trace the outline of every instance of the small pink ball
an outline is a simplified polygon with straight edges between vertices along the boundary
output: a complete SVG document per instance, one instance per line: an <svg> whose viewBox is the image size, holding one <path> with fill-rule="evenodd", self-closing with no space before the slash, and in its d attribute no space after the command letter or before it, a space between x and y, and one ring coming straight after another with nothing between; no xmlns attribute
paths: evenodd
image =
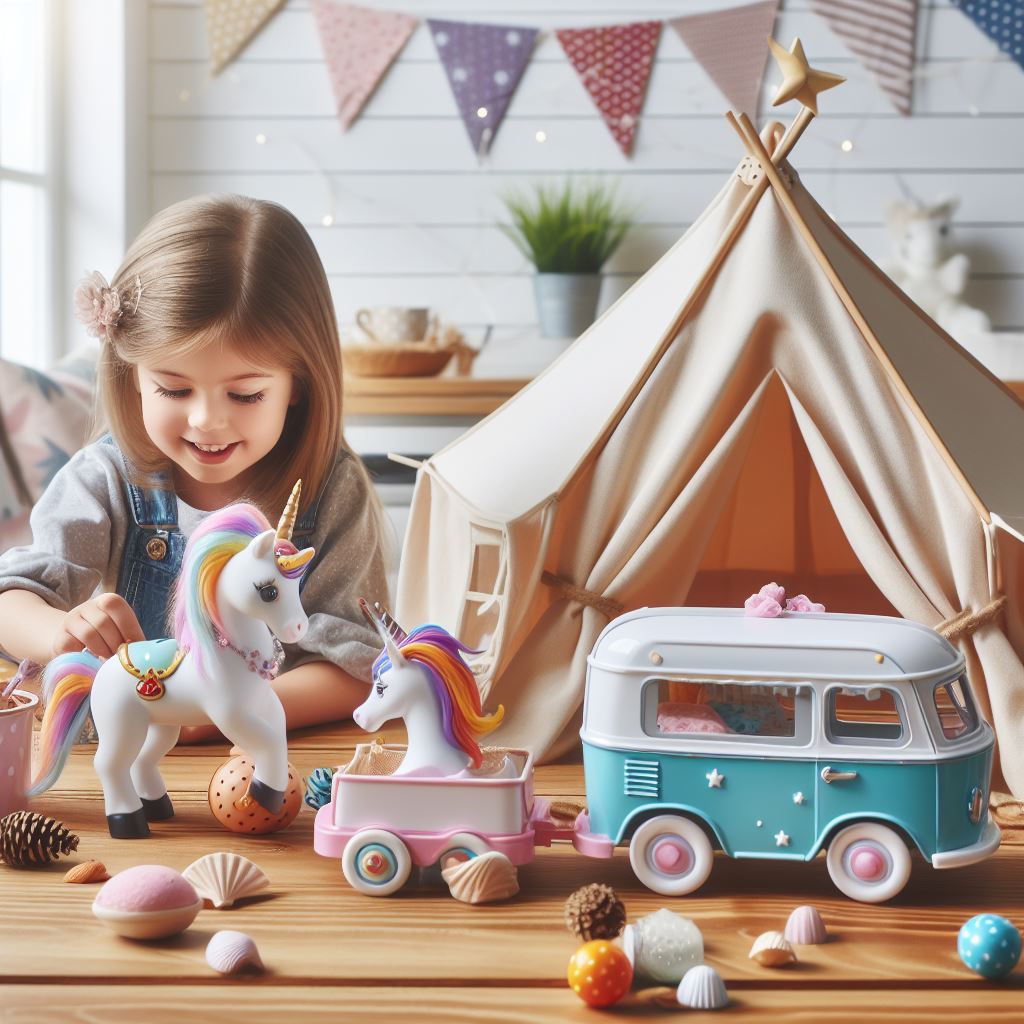
<svg viewBox="0 0 1024 1024"><path fill-rule="evenodd" d="M121 936L148 939L165 937L176 934L189 926L202 906L202 902L192 885L176 871L160 865L139 865L121 871L104 884L93 903L93 913Z"/></svg>

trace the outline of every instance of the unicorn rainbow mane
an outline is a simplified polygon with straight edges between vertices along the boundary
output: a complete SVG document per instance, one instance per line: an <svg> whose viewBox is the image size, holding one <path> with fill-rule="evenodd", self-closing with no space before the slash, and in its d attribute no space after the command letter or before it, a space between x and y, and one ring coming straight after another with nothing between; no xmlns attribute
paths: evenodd
<svg viewBox="0 0 1024 1024"><path fill-rule="evenodd" d="M503 719L504 709L501 705L490 715L484 715L476 680L461 654L474 652L440 626L428 624L415 628L398 646L403 656L425 668L432 687L441 705L444 735L450 745L463 750L470 758L474 769L482 764L482 753L476 738L494 730ZM373 673L375 679L391 668L391 661L385 650L374 662Z"/></svg>

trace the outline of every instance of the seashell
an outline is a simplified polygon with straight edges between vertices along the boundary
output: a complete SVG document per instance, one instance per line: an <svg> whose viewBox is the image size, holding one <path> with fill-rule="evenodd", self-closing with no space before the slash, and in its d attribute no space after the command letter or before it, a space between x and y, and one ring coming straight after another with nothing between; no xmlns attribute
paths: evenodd
<svg viewBox="0 0 1024 1024"><path fill-rule="evenodd" d="M73 883L84 884L105 881L111 877L101 861L91 860L80 864L76 865L66 872L63 880L67 883Z"/></svg>
<svg viewBox="0 0 1024 1024"><path fill-rule="evenodd" d="M725 1007L728 1003L728 994L723 980L714 968L704 963L691 968L680 982L677 991L678 1004L695 1009L714 1010Z"/></svg>
<svg viewBox="0 0 1024 1024"><path fill-rule="evenodd" d="M306 791L303 801L314 810L318 810L329 802L331 797L332 780L334 769L329 767L317 767L311 772L307 780Z"/></svg>
<svg viewBox="0 0 1024 1024"><path fill-rule="evenodd" d="M624 929L622 939L624 949L638 975L663 984L677 985L690 968L703 962L703 936L693 921L662 907L654 913L641 917Z"/></svg>
<svg viewBox="0 0 1024 1024"><path fill-rule="evenodd" d="M211 968L224 975L231 975L246 971L260 972L264 970L264 966L255 943L251 937L241 931L223 930L215 933L206 947L205 959Z"/></svg>
<svg viewBox="0 0 1024 1024"><path fill-rule="evenodd" d="M202 906L202 901L190 883L177 872L161 865L138 865L115 874L99 891L92 905L93 914L109 926L116 933L127 938L144 939L164 938L182 932L192 923Z"/></svg>
<svg viewBox="0 0 1024 1024"><path fill-rule="evenodd" d="M191 883L200 897L210 902L214 908L219 909L232 906L236 900L252 896L268 887L269 881L264 872L252 861L238 854L227 852L217 852L205 856L190 864L182 873L184 878Z"/></svg>
<svg viewBox="0 0 1024 1024"><path fill-rule="evenodd" d="M788 919L783 936L792 944L808 945L824 943L828 941L828 933L819 911L814 906L804 905L794 909Z"/></svg>
<svg viewBox="0 0 1024 1024"><path fill-rule="evenodd" d="M760 935L754 942L748 957L766 967L783 967L796 962L796 956L791 944L780 931L769 931Z"/></svg>
<svg viewBox="0 0 1024 1024"><path fill-rule="evenodd" d="M516 868L505 854L495 851L489 851L478 856L443 869L442 877L449 886L452 896L465 903L474 904L498 901L515 895L519 890Z"/></svg>

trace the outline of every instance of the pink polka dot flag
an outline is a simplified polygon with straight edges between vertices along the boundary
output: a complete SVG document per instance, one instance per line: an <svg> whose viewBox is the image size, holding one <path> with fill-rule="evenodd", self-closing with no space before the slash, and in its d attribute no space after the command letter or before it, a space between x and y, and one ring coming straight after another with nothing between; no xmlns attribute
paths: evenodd
<svg viewBox="0 0 1024 1024"><path fill-rule="evenodd" d="M403 13L338 3L333 0L313 0L312 8L337 105L337 111L343 130L349 128L418 24L418 19Z"/></svg>
<svg viewBox="0 0 1024 1024"><path fill-rule="evenodd" d="M633 147L636 129L662 28L660 20L630 24L558 30L556 36L623 153L629 157Z"/></svg>
<svg viewBox="0 0 1024 1024"><path fill-rule="evenodd" d="M481 156L489 150L532 53L538 30L534 28L428 19L428 26L474 150Z"/></svg>

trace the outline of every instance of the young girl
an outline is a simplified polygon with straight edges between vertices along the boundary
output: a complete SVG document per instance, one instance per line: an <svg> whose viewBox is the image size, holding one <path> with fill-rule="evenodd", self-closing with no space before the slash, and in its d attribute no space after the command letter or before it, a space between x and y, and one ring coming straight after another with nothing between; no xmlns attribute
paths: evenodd
<svg viewBox="0 0 1024 1024"><path fill-rule="evenodd" d="M180 202L154 217L133 244L110 286L95 273L75 293L78 315L102 344L98 373L98 409L111 432L76 454L54 479L31 513L33 544L0 555L0 646L16 658L44 663L58 653L86 650L108 659L122 643L168 636L168 601L189 533L208 512L243 499L254 503L275 523L297 478L304 483L294 543L316 548L316 557L304 580L303 605L309 617L309 630L297 645L286 646L286 662L274 684L292 728L347 716L364 698L379 640L359 612L358 599L387 601L380 509L364 466L344 441L341 416L342 376L339 337L327 278L311 239L296 218L278 205L236 196L212 196ZM192 730L191 740L211 731Z"/></svg>

